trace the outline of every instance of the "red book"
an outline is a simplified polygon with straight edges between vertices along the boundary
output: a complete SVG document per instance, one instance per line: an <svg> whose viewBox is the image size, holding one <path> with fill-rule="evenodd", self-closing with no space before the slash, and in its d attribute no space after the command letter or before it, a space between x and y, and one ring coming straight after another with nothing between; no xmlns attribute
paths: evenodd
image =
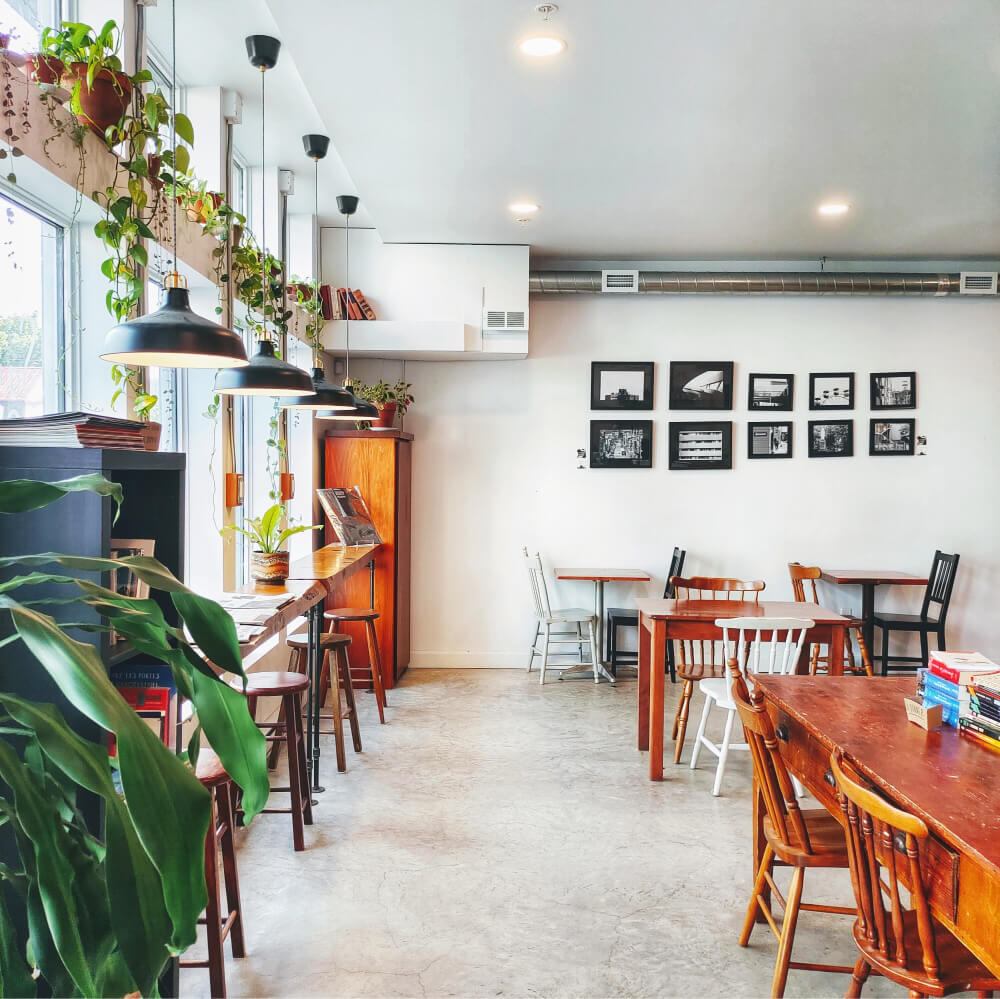
<svg viewBox="0 0 1000 999"><path fill-rule="evenodd" d="M365 317L356 296L355 290L347 289L349 305L349 314L352 319L363 320Z"/></svg>
<svg viewBox="0 0 1000 999"><path fill-rule="evenodd" d="M337 292L339 319L346 319L348 316L348 306L347 293L345 288L338 288Z"/></svg>
<svg viewBox="0 0 1000 999"><path fill-rule="evenodd" d="M353 289L352 294L366 320L376 320L376 315L370 304L359 289Z"/></svg>
<svg viewBox="0 0 1000 999"><path fill-rule="evenodd" d="M961 684L970 683L977 675L990 674L1000 674L1000 665L975 652L962 652L932 651L929 657L929 668L930 672L951 682Z"/></svg>
<svg viewBox="0 0 1000 999"><path fill-rule="evenodd" d="M320 285L321 313L323 319L329 321L334 318L334 310L331 286L327 285Z"/></svg>

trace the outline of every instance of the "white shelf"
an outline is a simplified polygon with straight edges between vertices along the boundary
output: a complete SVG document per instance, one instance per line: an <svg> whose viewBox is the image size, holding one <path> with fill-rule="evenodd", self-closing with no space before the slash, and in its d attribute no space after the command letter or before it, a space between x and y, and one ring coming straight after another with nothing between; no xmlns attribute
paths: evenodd
<svg viewBox="0 0 1000 999"><path fill-rule="evenodd" d="M528 332L502 336L483 335L478 327L456 321L350 320L351 356L413 360L508 360L526 358L528 349ZM347 345L347 321L339 320L325 324L321 340L324 349L334 354L344 353Z"/></svg>

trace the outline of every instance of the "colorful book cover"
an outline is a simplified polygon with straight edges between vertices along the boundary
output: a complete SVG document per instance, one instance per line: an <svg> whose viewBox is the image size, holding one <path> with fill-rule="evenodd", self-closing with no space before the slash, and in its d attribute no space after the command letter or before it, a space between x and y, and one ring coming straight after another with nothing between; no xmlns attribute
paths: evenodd
<svg viewBox="0 0 1000 999"><path fill-rule="evenodd" d="M178 707L178 696L171 668L163 664L145 664L127 663L111 667L110 679L126 701L169 748L176 749L176 730ZM109 745L110 755L116 756L116 744L112 735Z"/></svg>
<svg viewBox="0 0 1000 999"><path fill-rule="evenodd" d="M979 674L996 674L1000 677L1000 666L978 652L952 652L937 650L930 652L929 667L931 673L956 683L967 683Z"/></svg>

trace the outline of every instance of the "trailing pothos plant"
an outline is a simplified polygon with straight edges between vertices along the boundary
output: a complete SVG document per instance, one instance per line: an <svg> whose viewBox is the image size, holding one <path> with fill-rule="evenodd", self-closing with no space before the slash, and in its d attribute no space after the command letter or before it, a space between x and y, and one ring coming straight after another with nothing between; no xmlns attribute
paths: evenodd
<svg viewBox="0 0 1000 999"><path fill-rule="evenodd" d="M130 390L133 398L133 415L143 422L149 422L151 413L158 401L158 396L147 392L146 369L117 363L112 366L111 377L115 387L110 404L113 410L119 399Z"/></svg>
<svg viewBox="0 0 1000 999"><path fill-rule="evenodd" d="M132 993L151 995L170 955L178 954L194 942L198 918L205 905L204 844L210 818L210 797L191 771L204 734L232 779L243 789L242 806L247 822L264 807L268 794L265 739L250 717L245 696L219 678L216 667L244 677L234 624L223 608L185 588L160 562L150 557L100 558L45 554L1 557L0 614L10 622L0 643L12 674L42 669L80 713L116 737L121 793L116 788L106 746L79 736L56 707L0 692L0 780L7 786L0 800L0 817L14 836L18 859L0 867L0 985L4 995L120 996ZM197 721L184 758L172 754L112 685L95 646L70 637L69 628L120 632L142 656L170 665L179 693L194 704ZM68 493L85 491L108 497L120 509L122 487L94 474L56 482L0 481L0 514L15 515L55 503ZM169 623L156 600L128 597L94 581L95 574L127 571L170 598L181 625ZM105 807L104 830L87 829L77 803L82 790L101 798ZM27 912L27 936L11 917L6 901L16 895ZM46 611L81 609L82 623L60 624ZM67 590L67 596L34 596L42 585L45 594Z"/></svg>

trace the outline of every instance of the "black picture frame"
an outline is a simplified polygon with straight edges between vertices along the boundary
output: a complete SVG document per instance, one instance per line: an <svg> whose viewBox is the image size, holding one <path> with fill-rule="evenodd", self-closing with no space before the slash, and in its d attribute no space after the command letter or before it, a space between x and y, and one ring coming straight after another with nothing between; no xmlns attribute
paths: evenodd
<svg viewBox="0 0 1000 999"><path fill-rule="evenodd" d="M854 409L854 401L855 377L853 372L824 372L820 373L811 373L809 377L809 410L829 411Z"/></svg>
<svg viewBox="0 0 1000 999"><path fill-rule="evenodd" d="M810 420L808 424L808 457L813 458L848 457L854 455L853 419L845 420ZM832 432L826 428L842 428L840 433Z"/></svg>
<svg viewBox="0 0 1000 999"><path fill-rule="evenodd" d="M784 459L793 457L793 424L789 421L781 422L748 422L747 451L747 459Z"/></svg>
<svg viewBox="0 0 1000 999"><path fill-rule="evenodd" d="M595 410L652 410L654 406L654 362L595 362L591 366L591 394L590 409ZM615 375L623 376L618 393L612 398L608 398L608 381L617 381ZM641 394L636 396L633 389L640 389Z"/></svg>
<svg viewBox="0 0 1000 999"><path fill-rule="evenodd" d="M873 417L870 421L869 440L869 456L911 456L915 454L915 418L891 419L887 418L879 419Z"/></svg>
<svg viewBox="0 0 1000 999"><path fill-rule="evenodd" d="M590 425L590 468L652 468L652 442L653 420L591 420ZM624 451L621 455L610 453L616 450Z"/></svg>
<svg viewBox="0 0 1000 999"><path fill-rule="evenodd" d="M732 470L732 443L733 423L729 421L688 421L682 422L670 421L669 426L669 470Z"/></svg>
<svg viewBox="0 0 1000 999"><path fill-rule="evenodd" d="M670 366L669 395L669 409L674 410L712 410L716 411L733 410L733 384L734 362L671 361Z"/></svg>
<svg viewBox="0 0 1000 999"><path fill-rule="evenodd" d="M870 374L870 408L874 411L912 409L916 408L916 371L906 371L904 372L875 372Z"/></svg>
<svg viewBox="0 0 1000 999"><path fill-rule="evenodd" d="M747 410L773 412L792 411L794 396L794 375L789 373L750 373L748 381ZM783 381L784 389L780 386Z"/></svg>

